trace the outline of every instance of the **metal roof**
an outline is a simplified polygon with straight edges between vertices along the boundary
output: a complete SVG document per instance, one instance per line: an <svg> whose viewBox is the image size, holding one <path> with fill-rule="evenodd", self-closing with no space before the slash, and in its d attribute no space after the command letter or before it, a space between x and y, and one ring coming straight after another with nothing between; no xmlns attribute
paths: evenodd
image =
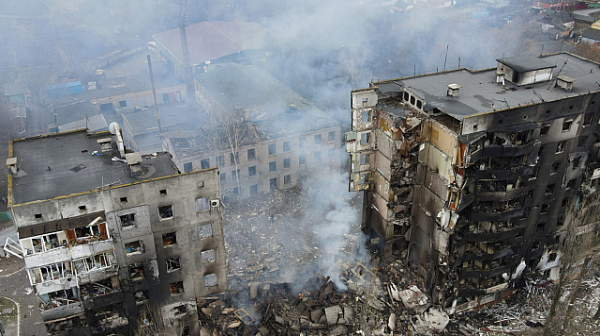
<svg viewBox="0 0 600 336"><path fill-rule="evenodd" d="M186 30L190 60L190 65L195 65L200 64L245 50L260 49L264 46L267 29L254 22L200 22L200 23L189 25ZM183 53L181 39L180 29L175 29L154 35L153 38L172 54L179 62L183 64Z"/></svg>

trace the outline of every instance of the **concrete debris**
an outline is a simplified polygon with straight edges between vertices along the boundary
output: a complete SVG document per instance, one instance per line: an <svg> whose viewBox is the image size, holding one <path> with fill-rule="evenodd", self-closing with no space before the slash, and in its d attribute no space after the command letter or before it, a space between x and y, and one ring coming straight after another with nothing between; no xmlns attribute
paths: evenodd
<svg viewBox="0 0 600 336"><path fill-rule="evenodd" d="M406 308L414 311L417 313L421 313L425 311L429 307L427 298L425 294L416 286L412 286L407 289L400 292L398 294L401 300Z"/></svg>

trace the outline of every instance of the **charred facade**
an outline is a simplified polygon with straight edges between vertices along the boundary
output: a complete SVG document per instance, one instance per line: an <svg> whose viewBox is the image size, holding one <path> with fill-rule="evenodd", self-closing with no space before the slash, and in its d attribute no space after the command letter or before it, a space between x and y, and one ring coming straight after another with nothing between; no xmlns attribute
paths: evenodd
<svg viewBox="0 0 600 336"><path fill-rule="evenodd" d="M118 126L111 125L118 132L89 133L83 130L15 140L10 143L9 157L9 203L20 241L11 243L10 252L25 259L28 278L40 300L40 309L49 334L56 335L131 335L137 327L138 316L153 309L158 310L170 334L199 335L195 298L227 290L227 284L218 174L218 170L213 168L181 174L167 152L145 156L125 150Z"/></svg>
<svg viewBox="0 0 600 336"><path fill-rule="evenodd" d="M596 183L599 176L597 153L598 116L600 107L600 70L598 64L567 53L560 53L537 58L518 57L498 60L497 68L475 71L463 69L372 83L369 88L352 91L352 130L346 134L346 151L352 155L350 191L365 191L362 229L385 238L385 249L408 249L408 263L420 279L420 285L441 305L453 312L479 308L510 296L523 283L526 273L556 280L560 271L559 243L566 226L565 215L569 201L577 198L586 185Z"/></svg>

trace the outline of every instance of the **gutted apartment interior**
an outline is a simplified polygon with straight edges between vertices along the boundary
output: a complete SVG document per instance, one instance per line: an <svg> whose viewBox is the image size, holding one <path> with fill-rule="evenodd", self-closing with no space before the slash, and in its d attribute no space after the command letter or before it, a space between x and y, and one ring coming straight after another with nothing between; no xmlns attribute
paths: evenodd
<svg viewBox="0 0 600 336"><path fill-rule="evenodd" d="M39 299L39 308L50 335L130 335L137 326L137 317L151 309L160 309L169 331L175 334L185 329L189 335L199 335L195 299L227 290L218 171L213 168L180 174L168 153L161 152L145 156L130 152L123 147L121 134L95 133L79 130L45 136L14 140L10 144L10 181L9 202L20 242L13 242L11 252L25 260L27 276Z"/></svg>
<svg viewBox="0 0 600 336"><path fill-rule="evenodd" d="M497 68L476 71L462 69L373 83L369 88L352 91L352 131L346 134L346 150L352 157L349 190L364 191L363 230L386 239L382 247L388 253L395 249L408 250L408 263L419 277L421 286L440 304L452 311L476 309L512 295L513 291L524 283L524 275L556 279L560 271L560 241L567 224L565 214L570 201L578 198L585 185L596 184L599 176L597 128L600 105L600 72L598 64L567 53L536 57L499 58Z"/></svg>

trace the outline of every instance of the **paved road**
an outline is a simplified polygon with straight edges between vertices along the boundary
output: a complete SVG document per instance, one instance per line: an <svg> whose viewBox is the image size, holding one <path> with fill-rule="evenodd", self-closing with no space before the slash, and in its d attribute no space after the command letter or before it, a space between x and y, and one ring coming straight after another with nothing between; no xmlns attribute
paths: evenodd
<svg viewBox="0 0 600 336"><path fill-rule="evenodd" d="M20 312L20 336L37 336L46 335L45 328L43 324L41 315L38 308L39 306L37 298L32 287L30 286L28 278L24 269L22 269L11 275L4 275L0 276L0 296L8 297L19 304ZM3 246L7 236L15 240L17 236L13 226L0 232L0 241Z"/></svg>

